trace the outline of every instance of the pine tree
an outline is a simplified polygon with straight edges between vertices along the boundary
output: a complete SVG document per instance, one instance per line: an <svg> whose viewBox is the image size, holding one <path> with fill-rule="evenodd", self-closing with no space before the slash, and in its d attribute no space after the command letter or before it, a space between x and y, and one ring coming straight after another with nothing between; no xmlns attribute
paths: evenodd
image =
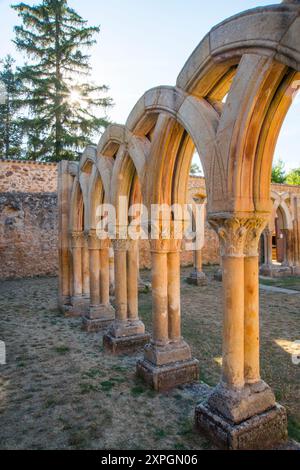
<svg viewBox="0 0 300 470"><path fill-rule="evenodd" d="M94 37L100 30L99 26L91 27L74 10L70 8L65 0L43 0L41 4L33 6L22 3L13 6L24 24L15 27L16 38L14 42L19 49L31 60L18 70L21 79L25 90L24 106L28 108L28 116L23 119L23 126L26 131L28 142L28 159L49 161L72 160L77 159L86 145L91 144L94 136L98 136L108 124L106 113L107 108L113 104L111 98L105 96L108 89L105 85L97 86L89 82L87 78L91 71L89 63L90 57L87 53L88 49L96 43ZM99 117L100 109L103 115Z"/></svg>
<svg viewBox="0 0 300 470"><path fill-rule="evenodd" d="M0 158L21 158L22 154L22 131L20 123L20 113L19 115L22 89L21 83L14 71L14 61L12 57L8 55L4 60L0 61L2 68L0 71Z"/></svg>

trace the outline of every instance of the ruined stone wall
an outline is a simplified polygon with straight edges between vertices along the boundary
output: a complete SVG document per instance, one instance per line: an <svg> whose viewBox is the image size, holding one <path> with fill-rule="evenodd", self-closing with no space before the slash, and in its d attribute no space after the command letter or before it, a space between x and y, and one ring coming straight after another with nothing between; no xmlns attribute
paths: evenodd
<svg viewBox="0 0 300 470"><path fill-rule="evenodd" d="M58 268L57 239L58 235L57 218L57 164L42 164L31 162L0 161L0 279L29 277L39 275L56 275Z"/></svg>
<svg viewBox="0 0 300 470"><path fill-rule="evenodd" d="M40 163L24 161L4 160L0 160L0 193L7 192L19 192L36 193L51 192L56 193L57 189L57 165L54 163Z"/></svg>

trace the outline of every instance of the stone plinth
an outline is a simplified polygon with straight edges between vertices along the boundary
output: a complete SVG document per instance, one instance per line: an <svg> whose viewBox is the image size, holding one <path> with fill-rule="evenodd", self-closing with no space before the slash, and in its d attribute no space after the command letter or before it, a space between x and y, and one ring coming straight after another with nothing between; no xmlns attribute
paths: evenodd
<svg viewBox="0 0 300 470"><path fill-rule="evenodd" d="M238 450L271 449L283 443L287 440L287 422L286 411L281 405L275 404L275 406L265 412L252 416L252 417L237 424L234 424L213 410L206 404L201 404L196 407L195 416L196 427L219 447L223 449Z"/></svg>
<svg viewBox="0 0 300 470"><path fill-rule="evenodd" d="M89 310L88 315L84 316L82 320L82 328L84 331L91 332L102 331L108 328L112 323L115 317L115 313L114 308L110 305L100 305L96 306L91 306Z"/></svg>
<svg viewBox="0 0 300 470"><path fill-rule="evenodd" d="M88 297L80 296L73 296L71 301L71 305L66 308L65 311L65 316L70 317L79 317L84 315L88 312L89 306L89 299Z"/></svg>
<svg viewBox="0 0 300 470"><path fill-rule="evenodd" d="M144 324L140 320L133 321L128 320L124 321L115 321L111 326L108 332L103 337L103 345L106 352L116 355L121 354L130 354L142 349L146 344L150 342L150 335L145 332Z"/></svg>
<svg viewBox="0 0 300 470"><path fill-rule="evenodd" d="M278 265L279 266L273 265L272 266L266 265L262 265L259 271L260 275L275 278L289 277L293 275L293 271L292 267L288 266L284 266Z"/></svg>
<svg viewBox="0 0 300 470"><path fill-rule="evenodd" d="M156 391L161 391L168 390L180 385L194 382L199 380L199 362L195 359L191 359L161 366L157 366L144 359L137 362L137 376L141 377L142 379Z"/></svg>
<svg viewBox="0 0 300 470"><path fill-rule="evenodd" d="M196 424L199 430L205 434L221 448L230 449L251 449L270 448L283 443L287 438L287 421L286 412L284 408L276 403L274 395L271 389L264 381L261 380L254 384L246 385L240 389L232 389L221 382L213 391L205 403L200 404L196 407L195 414Z"/></svg>
<svg viewBox="0 0 300 470"><path fill-rule="evenodd" d="M150 342L150 334L144 333L145 334L140 334L124 337L115 337L108 333L103 336L103 345L106 352L115 355L130 354L142 350L145 345Z"/></svg>
<svg viewBox="0 0 300 470"><path fill-rule="evenodd" d="M192 271L188 278L186 280L188 284L199 286L203 286L207 285L207 278L204 272L200 272L197 270L193 270L195 271Z"/></svg>
<svg viewBox="0 0 300 470"><path fill-rule="evenodd" d="M199 380L199 364L197 360L192 358L190 348L183 340L177 343L170 343L163 346L158 346L154 344L147 344L144 350L144 359L137 362L137 375L153 388L158 391L167 390L177 386L193 382Z"/></svg>

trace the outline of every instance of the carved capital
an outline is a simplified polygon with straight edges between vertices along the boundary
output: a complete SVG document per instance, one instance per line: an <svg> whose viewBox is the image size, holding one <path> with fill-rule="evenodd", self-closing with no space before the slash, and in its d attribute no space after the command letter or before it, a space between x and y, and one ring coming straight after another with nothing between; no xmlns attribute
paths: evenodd
<svg viewBox="0 0 300 470"><path fill-rule="evenodd" d="M75 232L71 232L72 248L81 248L83 247L84 239L84 235L82 231L73 231Z"/></svg>
<svg viewBox="0 0 300 470"><path fill-rule="evenodd" d="M158 239L154 239L150 240L150 248L151 252L166 253L177 252L181 250L182 239L178 239L180 240L172 239L166 239L160 238Z"/></svg>
<svg viewBox="0 0 300 470"><path fill-rule="evenodd" d="M126 251L128 247L128 240L126 239L114 239L112 242L114 250L115 251Z"/></svg>
<svg viewBox="0 0 300 470"><path fill-rule="evenodd" d="M235 257L252 256L258 256L258 245L260 236L268 220L266 216L254 214L248 217L213 218L209 219L210 224L219 236L221 256Z"/></svg>
<svg viewBox="0 0 300 470"><path fill-rule="evenodd" d="M260 237L267 223L267 219L265 217L261 217L257 216L250 219L247 224L247 233L245 241L244 253L246 257L254 256L258 256L259 244Z"/></svg>
<svg viewBox="0 0 300 470"><path fill-rule="evenodd" d="M89 249L92 250L96 250L100 249L100 241L97 235L96 230L90 230L90 231L88 235L88 239Z"/></svg>

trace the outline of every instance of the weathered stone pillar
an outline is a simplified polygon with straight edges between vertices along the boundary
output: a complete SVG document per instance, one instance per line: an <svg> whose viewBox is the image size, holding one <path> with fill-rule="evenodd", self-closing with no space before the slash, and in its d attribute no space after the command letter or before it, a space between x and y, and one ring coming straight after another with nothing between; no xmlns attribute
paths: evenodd
<svg viewBox="0 0 300 470"><path fill-rule="evenodd" d="M71 281L71 263L72 259L71 254L68 228L69 224L69 200L72 189L73 179L69 169L69 162L65 161L61 161L58 165L58 232L59 284L58 306L63 313L67 313L71 306L71 297L73 288L73 284Z"/></svg>
<svg viewBox="0 0 300 470"><path fill-rule="evenodd" d="M298 275L300 276L300 196L294 196L293 199L292 203L293 207L293 229L294 249L294 259L293 274Z"/></svg>
<svg viewBox="0 0 300 470"><path fill-rule="evenodd" d="M273 232L272 231L268 226L263 232L264 240L264 263L260 268L260 274L267 276L272 276L272 236Z"/></svg>
<svg viewBox="0 0 300 470"><path fill-rule="evenodd" d="M211 219L211 224L219 235L223 268L223 348L222 377L220 382L206 402L197 406L195 415L198 428L207 434L221 447L236 449L249 449L275 445L284 441L287 437L287 425L285 408L275 403L275 397L269 386L260 379L259 366L258 256L258 244L260 235L266 222L264 218L253 215L253 217L233 217L226 219Z"/></svg>
<svg viewBox="0 0 300 470"><path fill-rule="evenodd" d="M194 252L194 263L193 270L187 279L187 283L200 286L207 285L207 280L206 276L202 270L202 249L196 249Z"/></svg>
<svg viewBox="0 0 300 470"><path fill-rule="evenodd" d="M109 249L109 287L110 295L114 295L115 286L114 267L114 251L112 246L110 246Z"/></svg>
<svg viewBox="0 0 300 470"><path fill-rule="evenodd" d="M90 295L90 278L89 257L88 238L88 234L83 233L82 258L82 293L84 297L88 300Z"/></svg>
<svg viewBox="0 0 300 470"><path fill-rule="evenodd" d="M180 312L180 260L179 256L181 240L168 240L160 239L151 241L152 267L152 298L153 320L153 337L151 343L145 347L143 360L137 362L137 374L141 377L156 390L165 390L181 384L193 382L199 378L198 360L192 359L190 347L181 337Z"/></svg>
<svg viewBox="0 0 300 470"><path fill-rule="evenodd" d="M284 237L284 259L282 265L287 267L291 269L291 273L292 275L293 257L293 251L294 253L293 246L293 234L292 230L286 229L284 231L283 229Z"/></svg>
<svg viewBox="0 0 300 470"><path fill-rule="evenodd" d="M139 275L138 262L138 241L131 240L128 241L127 260L127 299L128 319L135 321L138 319L138 279Z"/></svg>
<svg viewBox="0 0 300 470"><path fill-rule="evenodd" d="M116 315L115 320L107 333L103 338L103 344L106 351L113 354L124 354L134 352L142 347L150 340L150 336L146 334L144 325L138 316L137 281L136 250L132 242L127 240L118 239L113 241L114 251L115 283L115 297Z"/></svg>
<svg viewBox="0 0 300 470"><path fill-rule="evenodd" d="M95 230L90 230L88 239L89 255L90 277L90 305L87 313L83 318L82 328L86 331L99 331L108 327L114 319L114 310L109 301L109 296L106 294L109 288L108 269L108 250L107 246L108 242L105 240L99 240Z"/></svg>
<svg viewBox="0 0 300 470"><path fill-rule="evenodd" d="M72 306L66 313L66 315L71 316L80 316L85 313L87 305L87 298L83 296L83 283L82 260L82 252L84 236L82 231L75 231L71 233L72 258L73 272L73 290L72 288L73 293L71 301Z"/></svg>

